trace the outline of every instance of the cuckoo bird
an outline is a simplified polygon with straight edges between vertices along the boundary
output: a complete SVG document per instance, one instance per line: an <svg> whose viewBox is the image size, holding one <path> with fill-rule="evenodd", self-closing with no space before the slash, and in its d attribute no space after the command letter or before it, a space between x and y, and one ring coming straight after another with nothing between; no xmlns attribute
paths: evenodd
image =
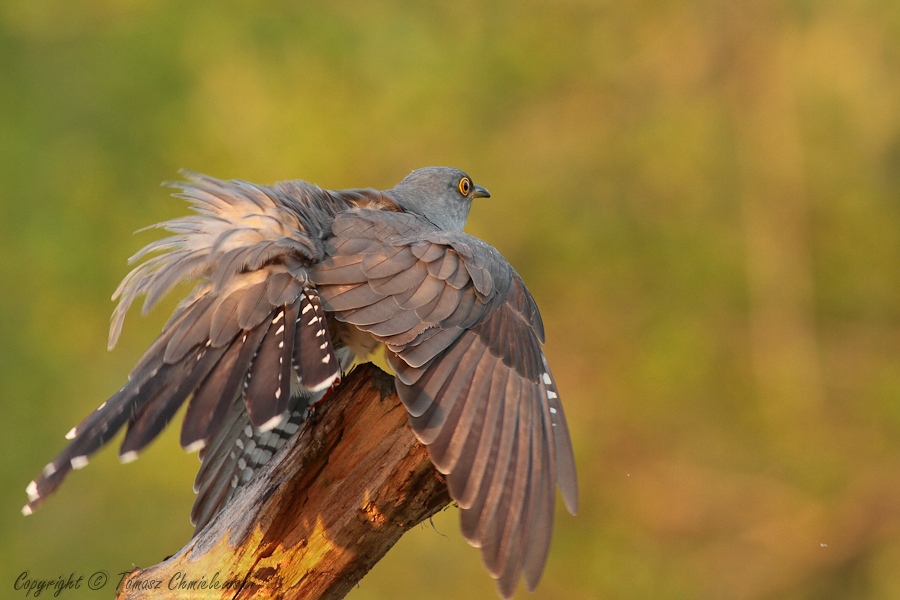
<svg viewBox="0 0 900 600"><path fill-rule="evenodd" d="M198 495L190 517L199 532L302 425L309 410L356 360L363 360L382 344L413 431L426 448L436 468L446 475L450 496L460 505L462 535L482 552L483 562L504 596L511 596L522 574L529 589L535 588L548 555L557 485L569 513L577 509L577 483L571 443L556 385L541 348L545 333L537 306L518 274L493 246L462 232L474 199L490 195L457 168L429 167L413 171L392 189L327 190L301 180L265 186L186 173L186 181L174 185L195 213L156 225L173 234L148 245L129 260L138 264L124 279L112 298L119 301L111 320L109 347L116 343L127 310L138 296L145 296L145 312L177 284L187 281L197 284L132 371L125 385L66 435L70 443L27 487L27 515L55 491L69 472L86 466L90 456L127 425L119 456L129 463L167 424L186 400L180 443L187 451L199 451L202 462L194 487Z"/></svg>

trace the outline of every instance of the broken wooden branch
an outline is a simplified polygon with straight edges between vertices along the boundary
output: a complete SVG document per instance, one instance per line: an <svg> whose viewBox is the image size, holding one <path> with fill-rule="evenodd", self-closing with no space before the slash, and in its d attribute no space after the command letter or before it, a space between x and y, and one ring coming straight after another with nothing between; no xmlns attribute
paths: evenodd
<svg viewBox="0 0 900 600"><path fill-rule="evenodd" d="M354 369L334 395L319 405L310 417L310 422L276 454L222 512L178 553L157 565L132 572L120 583L119 600L159 599L161 591L168 598L281 598L326 599L342 598L406 532L450 503L444 478L432 467L426 448L416 440L408 424L407 412L394 391L392 377L369 363Z"/></svg>

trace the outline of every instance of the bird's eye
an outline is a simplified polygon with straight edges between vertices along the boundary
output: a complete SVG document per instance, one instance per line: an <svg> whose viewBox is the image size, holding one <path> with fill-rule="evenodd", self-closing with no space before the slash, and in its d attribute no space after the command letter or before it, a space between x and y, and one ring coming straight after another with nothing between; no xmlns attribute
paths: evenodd
<svg viewBox="0 0 900 600"><path fill-rule="evenodd" d="M460 179L458 185L458 189L460 193L464 196L468 196L471 189L471 182L468 177L464 177Z"/></svg>

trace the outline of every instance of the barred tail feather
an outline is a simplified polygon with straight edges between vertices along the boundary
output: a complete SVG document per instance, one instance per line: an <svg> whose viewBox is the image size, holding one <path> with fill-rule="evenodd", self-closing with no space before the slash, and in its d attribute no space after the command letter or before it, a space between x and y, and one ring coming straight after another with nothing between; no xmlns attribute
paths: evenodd
<svg viewBox="0 0 900 600"><path fill-rule="evenodd" d="M288 410L288 416L269 431L261 431L252 426L248 415L240 401L235 402L227 418L203 454L203 463L196 477L194 488L198 495L191 512L191 521L195 526L195 535L248 483L257 470L267 463L286 441L298 431L307 418L309 406L321 399L325 392L305 393L291 398Z"/></svg>
<svg viewBox="0 0 900 600"><path fill-rule="evenodd" d="M205 344L190 353L182 360L181 366L182 370L178 377L173 378L163 390L142 408L129 424L127 433L120 449L120 457L123 462L129 462L166 427L186 399L207 376L225 352L226 347L214 348Z"/></svg>
<svg viewBox="0 0 900 600"><path fill-rule="evenodd" d="M341 369L335 354L320 298L315 288L310 287L305 289L301 296L299 309L296 320L296 338L293 353L293 363L299 377L301 386L312 391L324 390L330 386L340 377Z"/></svg>
<svg viewBox="0 0 900 600"><path fill-rule="evenodd" d="M30 483L26 489L30 501L22 511L29 514L57 489L71 470L81 468L87 465L89 456L111 440L122 427L127 423L172 380L180 365L162 365L150 371L146 378L133 377L127 384L65 436L72 441L55 459L44 468L40 476Z"/></svg>
<svg viewBox="0 0 900 600"><path fill-rule="evenodd" d="M224 354L194 394L190 401L183 421L181 433L181 446L189 451L196 449L205 448L211 436L221 425L232 403L237 397L240 390L239 385L246 374L251 359L255 351L252 340L260 333L254 331L240 335L228 348Z"/></svg>
<svg viewBox="0 0 900 600"><path fill-rule="evenodd" d="M297 308L282 308L275 312L267 331L254 358L245 383L245 402L251 422L257 428L264 431L272 429L280 422L287 408L290 395L291 371L291 361L293 353L294 328L293 324L296 320Z"/></svg>

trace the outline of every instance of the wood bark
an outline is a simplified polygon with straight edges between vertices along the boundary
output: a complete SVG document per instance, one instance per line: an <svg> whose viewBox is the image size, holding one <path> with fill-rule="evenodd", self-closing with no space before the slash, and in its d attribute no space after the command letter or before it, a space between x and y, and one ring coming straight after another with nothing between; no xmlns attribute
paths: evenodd
<svg viewBox="0 0 900 600"><path fill-rule="evenodd" d="M135 570L122 581L117 598L131 600L150 598L218 598L327 599L344 597L405 532L450 504L445 481L432 465L425 447L417 441L409 426L406 412L394 390L392 377L371 364L354 369L335 394L316 407L307 425L276 454L220 515L176 554L155 566Z"/></svg>

